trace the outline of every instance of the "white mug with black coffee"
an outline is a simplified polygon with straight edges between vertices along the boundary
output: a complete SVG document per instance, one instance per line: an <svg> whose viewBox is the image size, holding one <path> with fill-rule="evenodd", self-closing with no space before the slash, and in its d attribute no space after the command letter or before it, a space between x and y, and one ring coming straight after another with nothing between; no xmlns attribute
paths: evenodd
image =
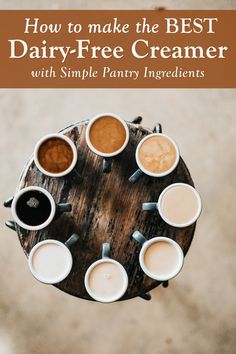
<svg viewBox="0 0 236 354"><path fill-rule="evenodd" d="M68 276L71 271L73 263L73 259L71 251L71 247L79 240L79 236L77 234L73 234L64 244L60 241L52 239L48 239L40 242L35 245L31 250L29 254L28 260L28 264L31 272L36 279L44 283L49 284L54 284L58 283L62 281Z"/></svg>
<svg viewBox="0 0 236 354"><path fill-rule="evenodd" d="M140 141L136 149L135 156L137 164L139 168L129 179L130 183L135 183L140 177L143 173L149 176L154 177L163 177L171 173L177 166L179 161L180 155L178 146L174 139L168 135L162 133L162 129L160 124L157 124L155 128L156 132L146 136Z"/></svg>
<svg viewBox="0 0 236 354"><path fill-rule="evenodd" d="M202 205L200 196L196 189L190 185L185 183L175 183L166 187L162 192L159 197L157 202L147 202L142 204L142 209L146 211L153 211L158 210L160 215L165 222L172 226L181 228L189 226L196 222L200 215L202 209Z"/></svg>
<svg viewBox="0 0 236 354"><path fill-rule="evenodd" d="M71 211L71 204L67 203L62 203L56 204L51 194L45 189L41 187L35 186L30 186L22 189L17 192L14 197L11 198L4 203L4 207L11 207L12 215L15 222L21 227L25 229L34 231L36 230L40 230L48 226L52 221L56 217L65 212Z"/></svg>
<svg viewBox="0 0 236 354"><path fill-rule="evenodd" d="M143 272L153 279L160 281L166 281L173 278L181 271L184 261L184 257L183 252L181 248L178 243L173 240L169 238L160 236L147 240L139 231L135 231L132 236L135 240L139 242L142 246L141 250L139 254L139 262Z"/></svg>

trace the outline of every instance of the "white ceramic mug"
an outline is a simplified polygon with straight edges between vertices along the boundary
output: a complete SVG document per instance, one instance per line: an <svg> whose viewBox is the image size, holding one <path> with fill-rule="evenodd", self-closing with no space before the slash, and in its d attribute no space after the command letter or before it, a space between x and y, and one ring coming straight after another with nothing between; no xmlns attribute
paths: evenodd
<svg viewBox="0 0 236 354"><path fill-rule="evenodd" d="M13 197L7 201L7 206L12 208L11 209L12 215L15 222L20 226L25 229L34 231L42 229L48 226L52 221L55 217L57 212L58 215L64 212L68 212L71 211L71 204L67 203L62 203L56 204L52 196L48 191L43 188L36 186L30 186L22 189L17 192L14 197ZM48 200L50 204L51 210L50 208L50 213L45 221L38 225L29 225L25 223L25 222L21 220L17 213L17 204L21 196L22 196L28 192L32 192L30 191L36 191L44 194ZM37 199L35 202L37 203Z"/></svg>
<svg viewBox="0 0 236 354"><path fill-rule="evenodd" d="M140 177L143 173L149 176L154 177L163 177L171 173L177 166L180 158L180 154L178 146L174 139L169 136L169 135L162 133L162 128L160 124L157 124L155 128L155 132L144 137L138 144L136 149L135 156L136 162L139 168L132 176L130 176L129 180L131 183L135 183ZM159 173L155 173L147 170L142 164L139 157L140 149L143 143L154 136L159 136L164 137L169 140L174 147L176 153L176 157L175 161L171 167L167 170L163 172Z"/></svg>
<svg viewBox="0 0 236 354"><path fill-rule="evenodd" d="M115 260L110 258L110 243L104 243L102 249L102 258L94 263L87 269L84 280L85 287L89 295L95 300L101 302L108 303L116 301L122 297L125 293L127 289L128 285L128 276L126 271L120 263ZM114 274L109 273L109 269L100 271L99 275L95 276L95 281L93 274L94 269L104 265L105 266L114 265L119 274L119 282L121 282L120 286L113 295L108 293L112 286L117 286L115 276ZM93 281L99 284L99 291L96 292L92 287L92 284L89 277L93 277Z"/></svg>
<svg viewBox="0 0 236 354"><path fill-rule="evenodd" d="M103 113L97 115L90 120L86 129L86 140L87 144L91 151L100 156L103 157L103 171L106 172L110 172L111 168L111 162L110 158L115 156L119 154L124 150L128 143L129 139L129 131L127 123L120 117L117 115L113 113ZM102 118L104 117L111 117L118 120L123 126L125 130L126 134L126 137L123 145L117 150L111 153L107 153L97 150L92 144L90 138L90 131L93 125L98 119Z"/></svg>
<svg viewBox="0 0 236 354"><path fill-rule="evenodd" d="M49 134L41 138L36 144L34 150L34 161L38 169L44 174L51 177L61 177L66 175L70 173L74 168L76 164L78 156L77 149L75 145L72 140L65 135L61 134L62 133L58 133L56 134ZM52 173L44 169L40 162L38 158L38 153L41 146L44 142L53 138L61 139L63 140L67 143L68 143L71 148L73 154L73 158L70 166L65 170L59 173Z"/></svg>
<svg viewBox="0 0 236 354"><path fill-rule="evenodd" d="M38 280L44 283L49 284L55 284L60 282L64 280L69 274L72 268L73 262L73 258L70 249L79 239L79 237L77 234L73 234L65 243L52 239L48 239L40 242L35 245L31 250L28 258L28 262L29 268L34 277Z"/></svg>
<svg viewBox="0 0 236 354"><path fill-rule="evenodd" d="M196 189L190 185L185 183L175 183L166 187L161 193L159 197L157 202L151 202L143 203L142 206L142 210L148 211L151 210L158 210L159 213L162 219L167 223L172 226L180 228L189 226L196 222L199 217L201 213L202 208L202 204L200 196ZM163 210L162 203L163 200L167 192L171 190L171 189L176 187L182 187L186 188L193 193L196 199L196 210L193 216L184 222L180 223L175 222L169 218L168 217ZM185 201L180 198L176 204L176 212L179 212L181 204Z"/></svg>
<svg viewBox="0 0 236 354"><path fill-rule="evenodd" d="M160 281L166 281L171 279L175 277L181 270L183 266L184 261L184 257L183 252L181 248L178 244L178 243L173 240L169 238L160 236L147 240L139 231L135 231L132 236L135 240L139 242L142 246L141 250L139 254L139 262L142 269L144 273L148 275L151 278ZM164 272L154 273L149 270L145 262L145 254L151 245L161 242L162 242L166 243L172 247L173 247L173 250L176 257L176 262L173 267L172 267L170 272Z"/></svg>

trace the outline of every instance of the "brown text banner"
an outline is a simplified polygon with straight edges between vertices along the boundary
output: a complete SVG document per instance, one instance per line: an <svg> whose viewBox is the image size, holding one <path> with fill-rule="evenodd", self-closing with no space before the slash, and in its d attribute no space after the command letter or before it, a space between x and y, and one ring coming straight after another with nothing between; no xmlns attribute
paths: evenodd
<svg viewBox="0 0 236 354"><path fill-rule="evenodd" d="M8 10L0 12L0 25L1 29L0 52L1 69L0 88L215 88L236 88L235 66L236 52L236 44L234 36L234 25L236 21L236 11L219 10L215 11L201 10L187 11L155 10L70 10L52 11L48 10Z"/></svg>

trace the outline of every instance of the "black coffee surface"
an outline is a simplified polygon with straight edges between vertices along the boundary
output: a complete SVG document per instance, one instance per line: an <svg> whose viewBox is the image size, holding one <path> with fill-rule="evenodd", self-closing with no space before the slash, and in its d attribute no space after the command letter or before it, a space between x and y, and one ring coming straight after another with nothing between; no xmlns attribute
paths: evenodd
<svg viewBox="0 0 236 354"><path fill-rule="evenodd" d="M47 196L43 193L39 191L29 191L20 196L16 205L16 211L17 215L22 222L28 225L33 226L39 225L45 222L48 218L51 212L51 204Z"/></svg>

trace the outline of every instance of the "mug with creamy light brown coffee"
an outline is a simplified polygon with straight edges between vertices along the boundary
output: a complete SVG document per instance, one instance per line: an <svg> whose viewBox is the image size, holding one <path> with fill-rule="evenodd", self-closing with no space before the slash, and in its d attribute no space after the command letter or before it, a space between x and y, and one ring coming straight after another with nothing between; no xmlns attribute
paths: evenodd
<svg viewBox="0 0 236 354"><path fill-rule="evenodd" d="M162 133L161 125L159 123L156 127L156 132L146 136L139 143L136 149L135 158L136 158L136 162L139 168L129 179L130 183L135 183L140 177L143 173L152 177L163 177L169 174L177 167L179 160L180 156L179 149L175 141L168 135Z"/></svg>
<svg viewBox="0 0 236 354"><path fill-rule="evenodd" d="M146 211L153 210L158 210L160 215L165 222L172 226L177 227L186 227L192 225L199 217L202 209L202 205L200 196L196 189L188 184L182 183L174 183L165 188L160 195L157 202L150 202L142 204L142 209Z"/></svg>
<svg viewBox="0 0 236 354"><path fill-rule="evenodd" d="M38 169L44 174L51 177L61 177L66 175L70 173L75 167L77 160L77 150L75 145L71 139L66 136L62 134L48 134L39 140L36 145L34 151L34 161Z"/></svg>
<svg viewBox="0 0 236 354"><path fill-rule="evenodd" d="M103 172L110 172L111 168L111 158L119 154L124 150L128 143L129 139L129 130L127 125L125 121L121 118L115 114L111 113L103 113L96 116L90 120L86 130L86 140L87 144L91 151L100 156L103 157Z"/></svg>
<svg viewBox="0 0 236 354"><path fill-rule="evenodd" d="M78 234L73 234L65 243L52 239L48 239L40 242L35 245L31 250L29 255L28 262L29 268L34 277L38 280L46 284L54 284L58 283L62 281L68 276L71 271L73 263L73 259L71 251L71 247L78 242L79 238Z"/></svg>
<svg viewBox="0 0 236 354"><path fill-rule="evenodd" d="M141 250L139 254L139 262L143 272L153 279L160 281L165 281L169 280L173 278L181 271L184 261L184 257L183 252L181 248L178 243L173 240L169 238L160 236L147 240L139 231L135 231L131 236L142 245Z"/></svg>
<svg viewBox="0 0 236 354"><path fill-rule="evenodd" d="M86 290L91 297L95 300L101 302L108 303L113 302L121 298L125 293L127 289L128 285L128 276L126 271L120 263L115 260L110 258L110 243L103 243L102 248L102 258L91 265L86 272L84 281Z"/></svg>

